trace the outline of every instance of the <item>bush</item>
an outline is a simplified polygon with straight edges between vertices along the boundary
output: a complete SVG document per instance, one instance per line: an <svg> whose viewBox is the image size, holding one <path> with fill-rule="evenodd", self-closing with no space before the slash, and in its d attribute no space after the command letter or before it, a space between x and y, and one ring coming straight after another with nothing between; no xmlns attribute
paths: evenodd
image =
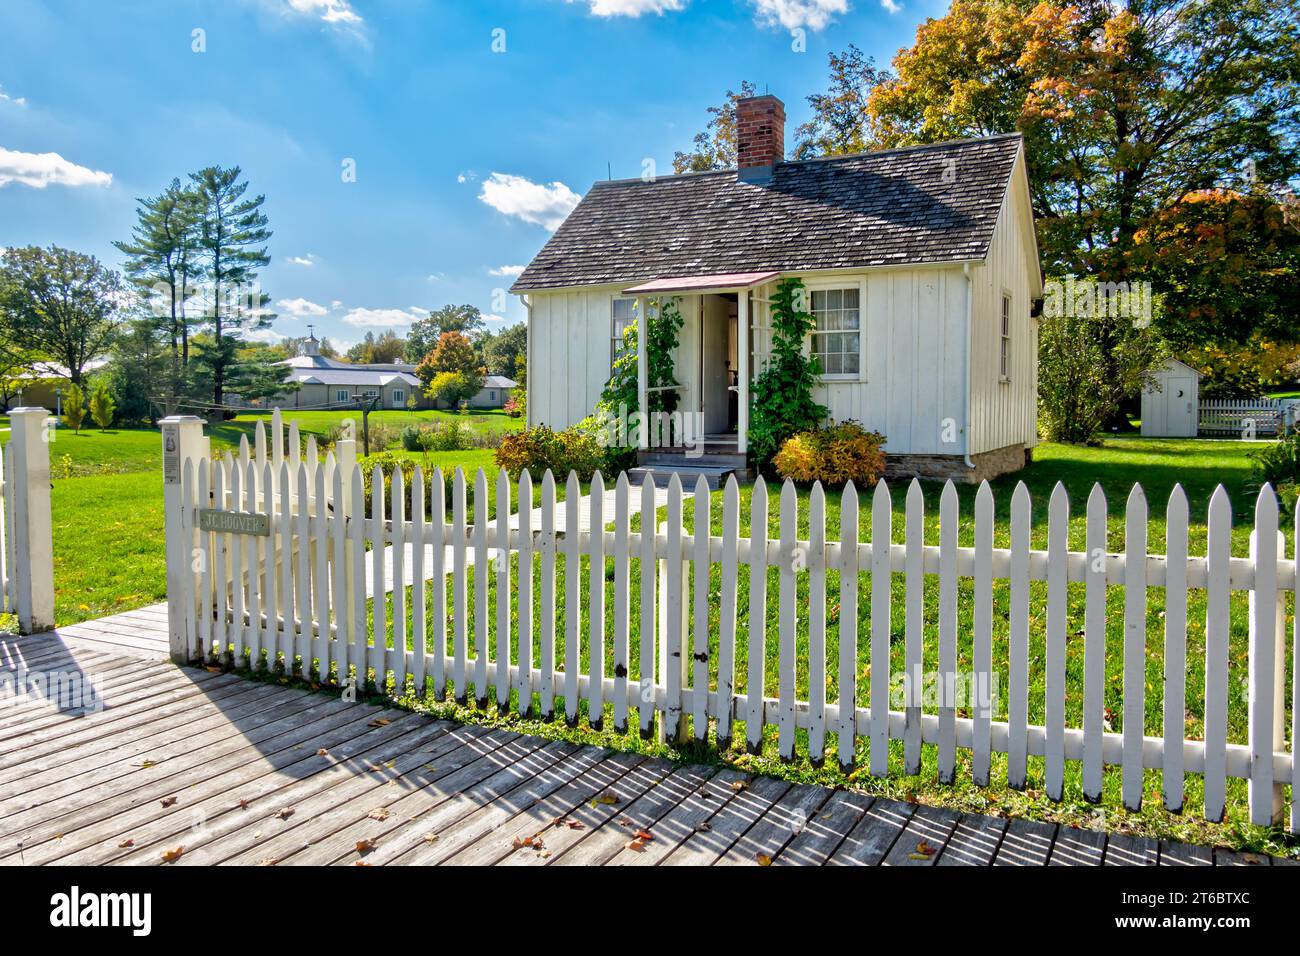
<svg viewBox="0 0 1300 956"><path fill-rule="evenodd" d="M526 412L526 394L521 388L512 393L503 406L503 410L509 418L519 418L524 416Z"/></svg>
<svg viewBox="0 0 1300 956"><path fill-rule="evenodd" d="M526 469L538 480L549 468L558 482L566 481L570 471L576 472L580 481L588 481L601 466L604 452L592 431L579 425L556 433L545 425L504 436L493 457L498 465L516 479Z"/></svg>
<svg viewBox="0 0 1300 956"><path fill-rule="evenodd" d="M1252 477L1255 484L1260 487L1266 482L1272 485L1287 512L1294 513L1297 494L1300 489L1300 429L1292 429L1274 444L1268 445L1252 455Z"/></svg>
<svg viewBox="0 0 1300 956"><path fill-rule="evenodd" d="M384 476L385 513L389 514L391 510L391 488L393 475L399 467L403 475L405 511L409 519L412 512L412 483L417 462L392 452L384 452L358 458L358 464L362 472L365 501L364 512L369 517L372 513L373 470L378 464ZM432 514L434 469L426 466L423 469L425 482L424 502L426 515ZM444 493L444 506L449 514L451 509L454 468L443 469ZM467 477L467 481L472 483L473 475Z"/></svg>
<svg viewBox="0 0 1300 956"><path fill-rule="evenodd" d="M819 481L825 485L840 486L851 480L860 487L872 487L884 473L885 455L881 448L886 438L879 433L866 431L858 422L850 420L821 428L800 432L785 441L772 462L781 477L808 483Z"/></svg>
<svg viewBox="0 0 1300 956"><path fill-rule="evenodd" d="M457 424L434 423L422 425L411 424L402 428L400 438L402 446L405 450L413 452L452 451L466 450L476 446L476 436L471 428Z"/></svg>
<svg viewBox="0 0 1300 956"><path fill-rule="evenodd" d="M752 408L748 435L751 452L760 468L764 469L791 436L816 427L825 420L829 410L813 400L813 390L822 371L818 362L804 354L804 341L815 326L815 318L802 308L805 292L802 280L786 279L779 282L772 301L772 358L752 385Z"/></svg>
<svg viewBox="0 0 1300 956"><path fill-rule="evenodd" d="M371 421L369 428L369 450L373 454L387 450L400 442L400 433L396 426ZM364 440L364 430L358 425L356 436L359 442Z"/></svg>

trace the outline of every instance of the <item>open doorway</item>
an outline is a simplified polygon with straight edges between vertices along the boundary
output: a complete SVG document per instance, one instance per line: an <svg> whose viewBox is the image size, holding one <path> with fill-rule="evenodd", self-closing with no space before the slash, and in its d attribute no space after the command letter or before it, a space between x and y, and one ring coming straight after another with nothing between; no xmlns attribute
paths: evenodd
<svg viewBox="0 0 1300 956"><path fill-rule="evenodd" d="M734 293L702 294L699 355L700 409L705 436L735 434L737 425L736 386L736 371L737 367L736 346L737 298Z"/></svg>

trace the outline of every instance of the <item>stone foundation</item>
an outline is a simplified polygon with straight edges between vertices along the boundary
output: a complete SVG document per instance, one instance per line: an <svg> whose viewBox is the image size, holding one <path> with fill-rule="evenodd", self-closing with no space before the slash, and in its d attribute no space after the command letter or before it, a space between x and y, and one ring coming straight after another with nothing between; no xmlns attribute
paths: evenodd
<svg viewBox="0 0 1300 956"><path fill-rule="evenodd" d="M1020 470L1032 460L1032 449L1028 449L1022 444L1015 444L991 451L972 455L973 469L967 466L962 456L927 455L886 455L886 480L905 480L915 477L924 479L951 480L960 483L976 483Z"/></svg>

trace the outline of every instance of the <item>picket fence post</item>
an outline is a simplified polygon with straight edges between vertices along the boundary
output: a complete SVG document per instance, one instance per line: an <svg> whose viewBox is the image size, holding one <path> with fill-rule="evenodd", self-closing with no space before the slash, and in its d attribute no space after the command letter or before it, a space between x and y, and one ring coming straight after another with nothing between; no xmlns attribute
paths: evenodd
<svg viewBox="0 0 1300 956"><path fill-rule="evenodd" d="M12 496L12 524L8 531L12 535L14 564L11 570L15 586L15 606L21 634L32 634L54 628L54 602L49 439L46 422L50 415L48 410L38 407L22 407L9 411L12 433L8 449L11 459L12 486L5 493Z"/></svg>
<svg viewBox="0 0 1300 956"><path fill-rule="evenodd" d="M207 449L203 437L203 419L196 416L170 416L160 421L163 456L163 480L166 580L170 659L177 664L188 664L190 651L187 645L185 597L185 575L191 574L192 529L189 516L184 514L185 507L182 478L185 461L192 461L196 467Z"/></svg>

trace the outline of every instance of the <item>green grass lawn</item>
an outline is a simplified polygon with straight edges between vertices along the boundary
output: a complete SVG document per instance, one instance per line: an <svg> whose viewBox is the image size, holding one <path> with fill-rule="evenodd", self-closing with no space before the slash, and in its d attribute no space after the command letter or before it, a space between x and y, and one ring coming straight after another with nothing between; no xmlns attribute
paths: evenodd
<svg viewBox="0 0 1300 956"><path fill-rule="evenodd" d="M472 411L463 415L456 412L436 410L381 410L370 413L369 419L372 425L378 423L397 428L410 424L436 423L468 425L480 433L517 431L523 428L523 418L510 418L501 410L484 409ZM362 418L359 411L297 411L287 408L283 413L284 421L297 421L301 433L317 435L318 439L327 436L331 429L348 419L355 422L359 440ZM247 434L251 440L255 423L260 420L270 426L271 412L242 413L233 420L214 427L209 433L238 445L240 434Z"/></svg>

